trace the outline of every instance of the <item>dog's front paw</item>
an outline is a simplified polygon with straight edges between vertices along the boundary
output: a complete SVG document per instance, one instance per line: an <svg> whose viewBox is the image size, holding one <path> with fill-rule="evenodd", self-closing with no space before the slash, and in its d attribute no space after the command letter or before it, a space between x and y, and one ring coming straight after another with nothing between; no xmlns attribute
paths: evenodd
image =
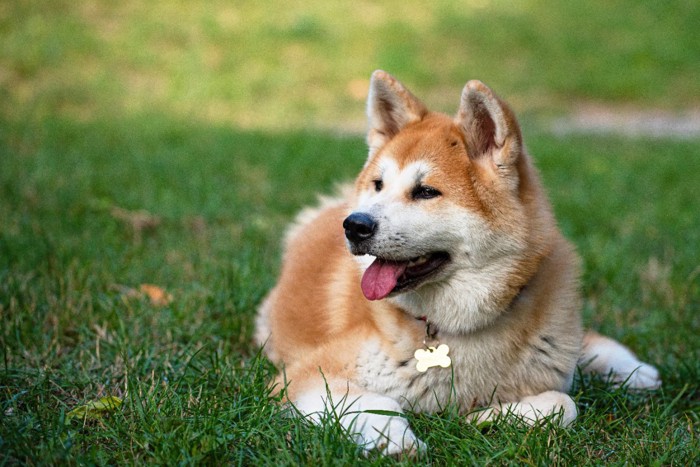
<svg viewBox="0 0 700 467"><path fill-rule="evenodd" d="M375 394L363 394L350 405L349 410L341 417L341 422L345 427L358 445L362 446L366 453L376 449L386 455L407 454L415 454L425 450L425 444L416 437L405 418L399 403L388 397Z"/></svg>
<svg viewBox="0 0 700 467"><path fill-rule="evenodd" d="M539 394L525 397L517 402L495 405L471 414L471 420L480 425L492 422L499 416L514 417L519 421L532 426L548 418L553 417L551 421L563 427L571 425L578 415L576 404L569 395L556 391L547 391Z"/></svg>
<svg viewBox="0 0 700 467"><path fill-rule="evenodd" d="M349 429L356 443L361 446L368 453L373 450L377 450L386 455L415 454L425 450L425 444L415 436L406 420L397 416L390 416L367 413L357 414Z"/></svg>
<svg viewBox="0 0 700 467"><path fill-rule="evenodd" d="M338 391L334 394L321 392L319 388L315 388L299 396L294 404L301 414L305 415L310 421L321 424L325 418L324 414L336 416L347 433L367 454L373 450L377 450L386 455L406 454L413 455L425 450L425 444L417 438L410 428L408 422L404 417L400 404L392 398L374 393L349 394Z"/></svg>

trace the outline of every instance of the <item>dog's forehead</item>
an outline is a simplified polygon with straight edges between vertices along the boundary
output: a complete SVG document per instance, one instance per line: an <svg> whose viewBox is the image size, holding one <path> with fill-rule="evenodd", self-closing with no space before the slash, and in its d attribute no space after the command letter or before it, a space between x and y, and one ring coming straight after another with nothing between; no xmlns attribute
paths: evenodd
<svg viewBox="0 0 700 467"><path fill-rule="evenodd" d="M429 162L425 160L412 161L401 165L397 160L389 155L387 155L376 162L380 171L380 176L385 184L413 185L420 184L433 170L433 165Z"/></svg>
<svg viewBox="0 0 700 467"><path fill-rule="evenodd" d="M389 175L400 173L407 177L425 178L446 171L451 171L452 166L468 163L465 146L460 131L449 118L441 114L432 114L423 121L410 125L397 134L375 157L374 163L383 169Z"/></svg>

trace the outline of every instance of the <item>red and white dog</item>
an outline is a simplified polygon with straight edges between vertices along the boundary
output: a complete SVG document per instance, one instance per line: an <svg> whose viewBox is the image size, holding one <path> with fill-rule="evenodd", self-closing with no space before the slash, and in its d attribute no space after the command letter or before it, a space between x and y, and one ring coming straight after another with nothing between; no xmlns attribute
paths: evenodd
<svg viewBox="0 0 700 467"><path fill-rule="evenodd" d="M284 369L287 399L315 421L332 405L351 436L368 450L376 448L390 454L422 448L404 417L390 414L408 408L415 411L437 411L451 401L472 418L485 421L503 412L531 424L547 415L567 426L578 414L573 400L567 394L578 362L586 363L585 371L601 372L635 388L655 388L661 385L656 368L641 362L622 344L582 329L578 288L579 262L572 246L561 236L531 160L525 151L520 130L512 110L480 81L469 81L463 91L456 117L431 112L397 80L381 70L372 75L367 107L369 156L353 187L345 196L325 200L320 207L303 211L287 235L280 280L259 309L256 337L270 358Z"/></svg>

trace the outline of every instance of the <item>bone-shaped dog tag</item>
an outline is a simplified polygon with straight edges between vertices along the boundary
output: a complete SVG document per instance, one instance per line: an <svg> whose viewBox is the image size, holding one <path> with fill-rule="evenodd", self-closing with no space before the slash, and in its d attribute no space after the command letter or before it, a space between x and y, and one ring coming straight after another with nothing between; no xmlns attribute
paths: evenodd
<svg viewBox="0 0 700 467"><path fill-rule="evenodd" d="M426 349L419 349L415 351L414 356L417 360L416 367L417 371L424 372L429 368L439 366L443 368L448 368L451 364L451 358L448 356L449 348L446 344L442 344L437 347L429 347Z"/></svg>

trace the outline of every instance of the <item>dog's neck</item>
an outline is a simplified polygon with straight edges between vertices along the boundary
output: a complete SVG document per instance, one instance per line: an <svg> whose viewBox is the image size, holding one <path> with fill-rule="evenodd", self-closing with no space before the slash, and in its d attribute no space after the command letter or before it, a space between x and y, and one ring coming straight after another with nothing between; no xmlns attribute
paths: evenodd
<svg viewBox="0 0 700 467"><path fill-rule="evenodd" d="M517 303L526 295L527 287L526 283L508 294L511 298L505 305L489 298L489 296L502 296L507 293L508 289L498 291L493 287L486 291L463 288L434 287L427 290L413 291L390 299L393 303L401 308L408 314L426 323L426 335L432 334L431 339L436 340L441 335L466 335L485 328L489 326L500 317L505 315L515 308ZM431 309L425 309L425 303L431 303Z"/></svg>
<svg viewBox="0 0 700 467"><path fill-rule="evenodd" d="M425 323L425 334L423 342L424 346L428 347L432 345L437 339L438 331L437 327L432 324L428 320L426 315L415 318Z"/></svg>

